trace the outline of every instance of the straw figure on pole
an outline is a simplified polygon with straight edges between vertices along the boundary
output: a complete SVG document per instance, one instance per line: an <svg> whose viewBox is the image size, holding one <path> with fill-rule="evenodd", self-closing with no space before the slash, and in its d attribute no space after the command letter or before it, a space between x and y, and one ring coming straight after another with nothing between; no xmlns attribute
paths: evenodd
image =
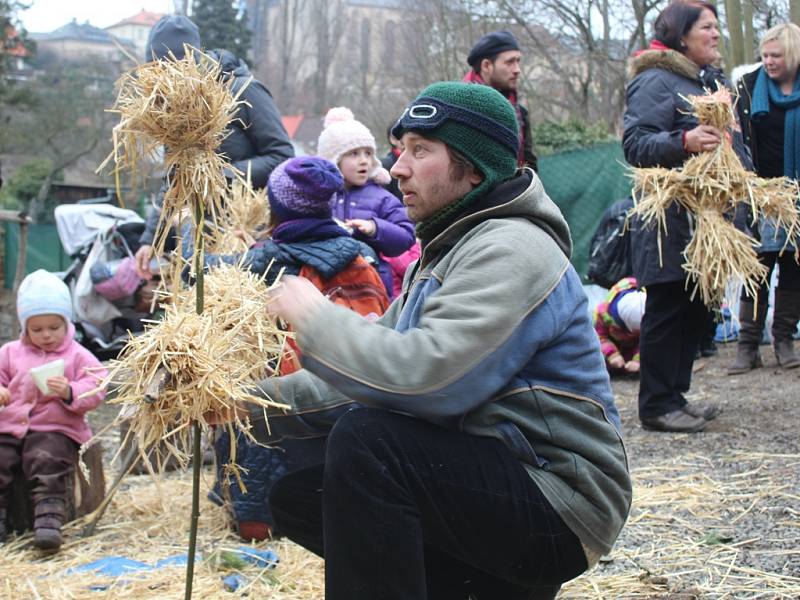
<svg viewBox="0 0 800 600"><path fill-rule="evenodd" d="M739 205L746 204L754 221L760 216L770 218L787 232L787 240L794 240L800 233L800 214L796 206L799 190L796 182L786 177L763 179L744 169L732 147L730 137L727 133L714 151L695 154L680 169L654 168L631 168L634 185L634 198L639 198L629 216L638 215L645 224L658 223L659 252L662 234L667 235L666 210L675 201L693 215L695 226L694 234L684 253L685 261L683 268L695 285L693 293L699 292L701 300L709 307L718 306L723 301L728 281L735 277L741 279L747 292L753 296L766 275L766 269L758 260L755 248L758 244L755 239L736 228L729 218ZM686 98L700 123L728 132L735 124L731 95L724 87L713 93Z"/></svg>
<svg viewBox="0 0 800 600"><path fill-rule="evenodd" d="M192 430L193 484L192 511L186 577L185 599L191 598L199 513L199 488L201 457L201 431L209 427L203 415L229 411L237 399L267 405L272 403L252 397L245 389L266 374L266 360L279 357L283 338L276 325L265 316L263 281L234 268L222 270L208 282L225 281L210 290L208 308L205 304L205 280L203 266L205 217L216 220L228 191L223 169L241 177L225 158L216 153L239 103L221 77L219 64L187 45L182 60L156 60L140 66L122 77L115 108L121 119L113 132L114 149L100 168L113 160L115 176L122 168L134 171L141 156L151 156L163 145L169 188L164 197L158 235L153 244L156 255L162 255L170 224L190 215L194 222L194 292L173 291L174 305L167 307L165 318L141 336L131 340L106 382L121 385L118 401L128 405L133 414L130 430L138 439L140 448L147 448L149 443L166 440L171 453L184 465L188 459L180 445L168 443L176 436L186 442ZM246 432L249 424L235 417L237 427ZM235 448L231 449L231 463L235 463Z"/></svg>

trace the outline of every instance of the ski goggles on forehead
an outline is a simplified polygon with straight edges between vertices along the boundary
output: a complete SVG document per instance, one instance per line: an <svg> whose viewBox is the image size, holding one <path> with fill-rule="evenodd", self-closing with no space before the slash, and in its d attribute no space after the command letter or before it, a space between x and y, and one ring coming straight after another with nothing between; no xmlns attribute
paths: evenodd
<svg viewBox="0 0 800 600"><path fill-rule="evenodd" d="M512 129L485 115L476 111L447 103L435 98L422 96L418 98L405 108L403 112L392 128L391 134L399 139L404 131L411 130L423 131L436 129L447 121L453 121L473 129L507 147L515 156L518 152L519 142L518 134Z"/></svg>

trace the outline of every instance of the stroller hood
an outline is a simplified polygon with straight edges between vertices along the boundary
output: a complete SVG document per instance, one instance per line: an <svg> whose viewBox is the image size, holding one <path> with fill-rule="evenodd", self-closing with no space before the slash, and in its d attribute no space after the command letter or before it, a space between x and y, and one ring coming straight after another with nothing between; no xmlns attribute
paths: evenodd
<svg viewBox="0 0 800 600"><path fill-rule="evenodd" d="M69 256L73 256L84 247L95 239L98 234L106 231L115 225L130 223L144 223L144 221L136 212L109 204L64 204L56 207L54 213L58 234L62 245Z"/></svg>

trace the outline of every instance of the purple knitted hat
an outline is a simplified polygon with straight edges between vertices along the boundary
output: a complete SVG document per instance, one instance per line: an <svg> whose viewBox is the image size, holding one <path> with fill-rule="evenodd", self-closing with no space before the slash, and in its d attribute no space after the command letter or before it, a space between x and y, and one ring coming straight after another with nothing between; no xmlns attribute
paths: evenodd
<svg viewBox="0 0 800 600"><path fill-rule="evenodd" d="M282 222L300 218L315 217L324 218L332 215L330 202L332 195L343 188L343 179L337 167L329 161L318 157L304 156L287 160L277 166L270 175L267 186L269 203L273 213Z"/></svg>

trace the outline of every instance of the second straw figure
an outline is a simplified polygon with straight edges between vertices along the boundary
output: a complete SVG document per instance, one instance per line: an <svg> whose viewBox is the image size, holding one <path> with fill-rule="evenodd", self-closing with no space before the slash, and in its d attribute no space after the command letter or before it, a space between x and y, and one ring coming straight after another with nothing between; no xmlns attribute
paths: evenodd
<svg viewBox="0 0 800 600"><path fill-rule="evenodd" d="M750 219L768 218L787 231L787 240L794 240L800 232L800 214L797 207L798 183L786 177L770 179L760 178L744 168L733 150L729 131L735 126L731 95L724 87L714 93L686 98L700 124L711 125L723 133L722 141L715 150L696 154L688 159L680 169L652 168L633 168L634 198L639 198L630 214L638 216L646 226L657 225L661 249L661 236L670 234L666 229L666 211L674 201L686 209L694 221L694 233L685 251L683 268L703 302L710 308L719 306L724 298L728 281L740 279L748 294L755 299L758 286L766 278L767 268L758 261L756 250L758 241L735 227L731 219L737 208L748 207Z"/></svg>
<svg viewBox="0 0 800 600"><path fill-rule="evenodd" d="M194 265L191 270L195 280L194 314L187 314L186 292L173 291L174 305L167 310L164 319L130 342L112 369L107 383L120 385L117 401L139 418L132 419L131 428L140 444L175 437L188 442L188 432L192 431L193 493L185 598L191 598L199 510L200 432L208 427L204 415L229 410L239 399L267 406L272 402L250 395L248 386L259 373L263 376L268 358L280 355L280 332L266 316L263 282L253 282L253 275L232 269L225 280L240 282L232 294L230 282L211 293L222 302L236 302L238 311L212 306L211 314L204 316L204 232L206 216L213 222L219 214L228 189L223 170L234 171L225 158L216 152L240 103L220 77L219 64L188 46L183 60L158 60L140 66L121 78L115 110L121 117L113 132L114 150L103 165L113 161L116 174L123 169L134 170L143 157L154 157L162 146L169 187L164 196L158 233L153 245L155 256L161 256L171 224L188 217L193 220ZM203 351L211 339L226 340L225 347L212 355ZM246 432L250 425L236 417L236 424ZM171 444L177 458L185 463L186 457ZM246 355L257 364L247 364ZM229 322L234 316L242 322Z"/></svg>

